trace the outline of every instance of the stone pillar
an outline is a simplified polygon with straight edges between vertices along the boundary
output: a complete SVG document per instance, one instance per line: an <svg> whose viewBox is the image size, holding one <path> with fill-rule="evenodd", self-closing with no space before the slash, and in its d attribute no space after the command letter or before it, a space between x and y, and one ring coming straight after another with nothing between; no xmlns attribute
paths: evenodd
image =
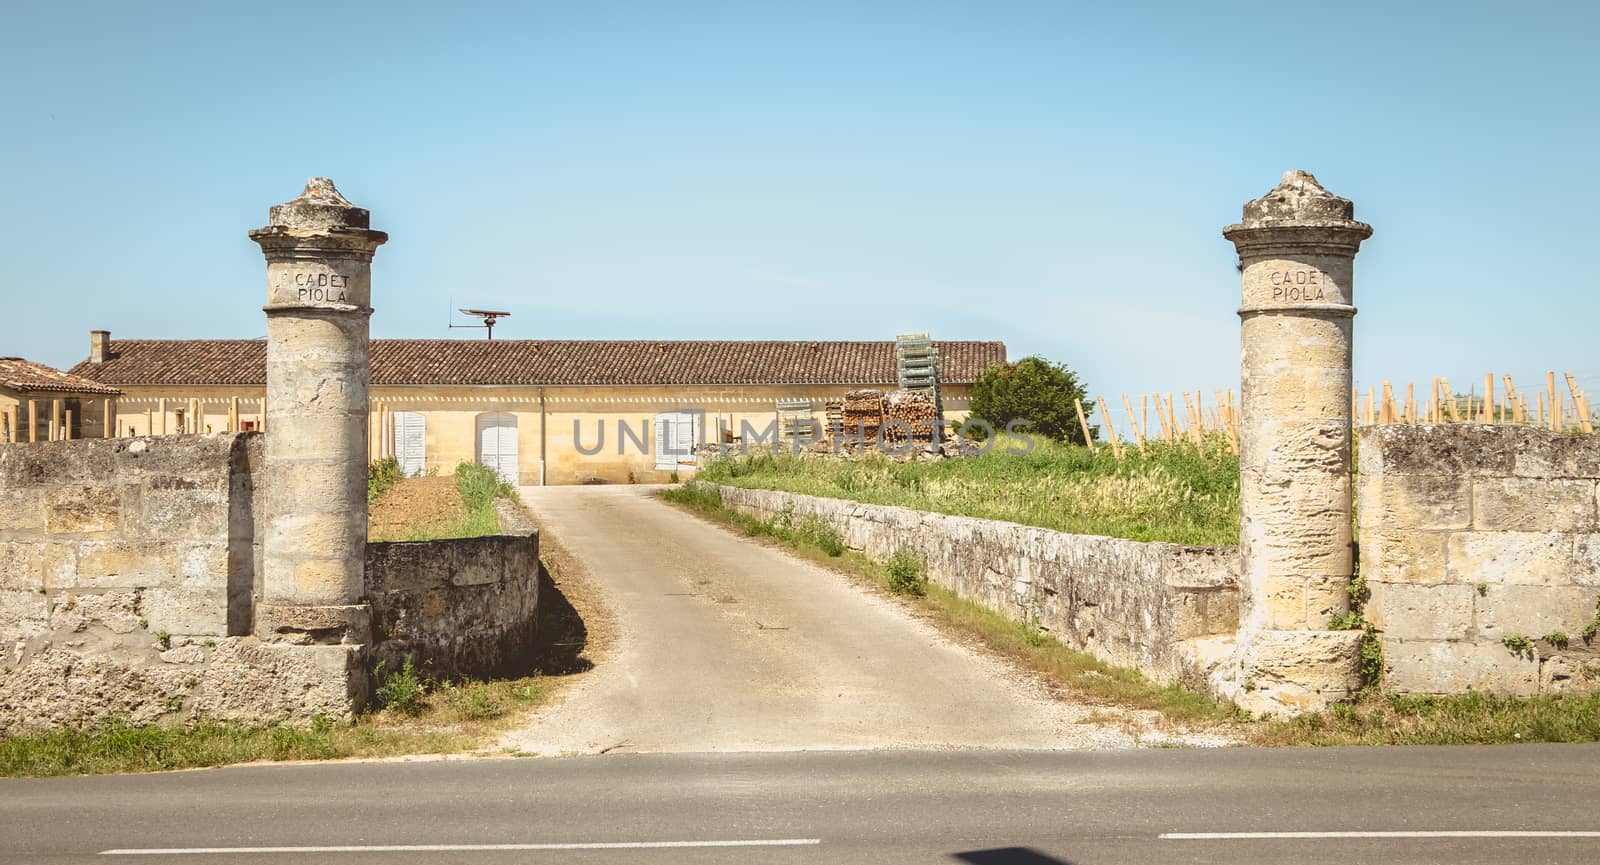
<svg viewBox="0 0 1600 865"><path fill-rule="evenodd" d="M283 642L364 644L370 641L370 610L358 602L363 593L367 524L366 475L371 259L388 235L369 229L369 211L351 205L326 178L313 178L299 198L271 208L268 226L249 233L262 249L267 261L267 373L265 415L271 421L265 444L264 535L262 545L263 596L256 609L255 630L259 637Z"/></svg>
<svg viewBox="0 0 1600 865"><path fill-rule="evenodd" d="M1349 610L1348 588L1353 575L1351 453L1352 326L1355 313L1352 290L1353 258L1372 227L1354 220L1353 202L1329 193L1307 172L1290 170L1268 195L1243 205L1243 221L1222 231L1236 246L1242 266L1241 497L1242 614L1236 663L1219 688L1248 710L1262 712L1317 710L1359 688L1359 631L1330 631L1329 622Z"/></svg>

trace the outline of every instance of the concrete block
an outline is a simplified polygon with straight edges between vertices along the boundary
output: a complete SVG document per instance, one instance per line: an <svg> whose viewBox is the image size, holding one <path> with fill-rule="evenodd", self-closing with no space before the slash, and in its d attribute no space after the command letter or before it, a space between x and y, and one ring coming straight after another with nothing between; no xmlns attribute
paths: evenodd
<svg viewBox="0 0 1600 865"><path fill-rule="evenodd" d="M1561 631L1575 637L1594 615L1597 592L1591 587L1579 586L1509 585L1488 585L1483 596L1475 598L1475 617L1476 633L1479 639L1498 642L1509 636L1523 636L1534 640L1553 631Z"/></svg>
<svg viewBox="0 0 1600 865"><path fill-rule="evenodd" d="M1540 688L1539 663L1513 654L1498 643L1454 641L1407 641L1385 635L1383 639L1384 658L1386 666L1384 685L1387 690L1404 694L1458 694L1475 689L1503 696L1536 694Z"/></svg>
<svg viewBox="0 0 1600 865"><path fill-rule="evenodd" d="M1452 582L1467 585L1480 584L1566 585L1572 582L1573 564L1573 536L1557 532L1498 532L1462 532L1451 535L1448 546L1448 572Z"/></svg>
<svg viewBox="0 0 1600 865"><path fill-rule="evenodd" d="M1420 639L1439 640L1462 639L1467 636L1473 624L1475 588L1467 585L1422 585L1370 583L1371 596L1367 608L1369 620L1388 637L1396 639Z"/></svg>
<svg viewBox="0 0 1600 865"><path fill-rule="evenodd" d="M14 661L13 650L15 643L45 633L49 630L49 609L47 597L35 591L19 590L0 590L0 661Z"/></svg>
<svg viewBox="0 0 1600 865"><path fill-rule="evenodd" d="M45 488L39 487L7 488L0 485L0 540L30 538L33 534L45 528Z"/></svg>
<svg viewBox="0 0 1600 865"><path fill-rule="evenodd" d="M114 634L123 635L132 634L141 629L143 597L139 589L123 591L85 592L73 590L49 597L49 628L54 633L80 633L94 626L102 627Z"/></svg>
<svg viewBox="0 0 1600 865"><path fill-rule="evenodd" d="M13 542L0 542L0 590L31 591L44 587L45 580L42 568L42 543Z"/></svg>
<svg viewBox="0 0 1600 865"><path fill-rule="evenodd" d="M120 498L115 490L89 485L51 487L45 494L45 527L50 534L88 534L115 531L121 523Z"/></svg>
<svg viewBox="0 0 1600 865"><path fill-rule="evenodd" d="M153 540L170 541L186 539L227 539L230 523L230 507L226 490L170 489L145 489L142 495L143 509L138 526L140 536Z"/></svg>
<svg viewBox="0 0 1600 865"><path fill-rule="evenodd" d="M1438 530L1459 530L1470 528L1472 515L1472 481L1467 475L1397 475L1383 479L1383 500L1379 506L1382 523L1388 531L1407 529Z"/></svg>
<svg viewBox="0 0 1600 865"><path fill-rule="evenodd" d="M53 588L72 586L76 581L76 558L72 543L0 543L0 589L37 590L42 587Z"/></svg>
<svg viewBox="0 0 1600 865"><path fill-rule="evenodd" d="M1480 530L1547 532L1557 531L1590 532L1600 530L1594 481L1554 478L1486 478L1475 481L1472 495L1473 527Z"/></svg>
<svg viewBox="0 0 1600 865"><path fill-rule="evenodd" d="M1239 637L1239 689L1231 695L1238 704L1250 711L1268 713L1314 711L1353 692L1360 684L1359 660L1362 631L1282 631L1243 632Z"/></svg>
<svg viewBox="0 0 1600 865"><path fill-rule="evenodd" d="M1600 586L1600 533L1578 534L1574 539L1573 569L1571 577L1573 583L1593 587Z"/></svg>
<svg viewBox="0 0 1600 865"><path fill-rule="evenodd" d="M177 556L176 575L178 583L184 586L200 588L212 588L226 586L229 581L229 574L232 567L230 546L227 542L200 541L177 544Z"/></svg>
<svg viewBox="0 0 1600 865"><path fill-rule="evenodd" d="M208 717L262 723L305 720L319 714L332 720L351 720L362 705L367 691L365 650L360 646L263 643L253 638L237 638L220 641L206 670L200 674L199 689L193 703L194 712Z"/></svg>
<svg viewBox="0 0 1600 865"><path fill-rule="evenodd" d="M1451 533L1417 530L1402 530L1386 531L1377 529L1363 534L1361 540L1361 570L1370 582L1436 584L1447 581L1446 546Z"/></svg>
<svg viewBox="0 0 1600 865"><path fill-rule="evenodd" d="M227 635L227 601L225 589L211 591L180 588L154 588L144 591L142 609L152 632L164 631L170 634L219 637Z"/></svg>
<svg viewBox="0 0 1600 865"><path fill-rule="evenodd" d="M1537 445L1539 430L1470 423L1432 425L1379 425L1359 429L1363 474L1369 474L1368 458L1381 465L1385 476L1400 474L1422 475L1505 476L1511 474L1516 456Z"/></svg>
<svg viewBox="0 0 1600 865"><path fill-rule="evenodd" d="M160 541L143 541L99 540L79 542L76 549L77 561L76 578L72 585L85 588L125 588L168 585L177 578L180 548L177 544Z"/></svg>

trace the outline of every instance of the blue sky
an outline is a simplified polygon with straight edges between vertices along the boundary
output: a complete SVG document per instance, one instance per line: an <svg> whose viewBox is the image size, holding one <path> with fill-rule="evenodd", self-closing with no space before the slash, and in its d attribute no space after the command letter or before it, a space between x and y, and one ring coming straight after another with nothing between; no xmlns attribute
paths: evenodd
<svg viewBox="0 0 1600 865"><path fill-rule="evenodd" d="M263 334L264 261L245 234L313 175L328 175L392 237L375 262L375 336L445 337L449 304L510 308L502 337L883 339L913 329L952 339L1004 339L1014 358L1035 352L1070 364L1100 393L1237 387L1239 279L1220 229L1291 167L1312 171L1377 230L1356 261L1358 383L1449 377L1463 389L1487 371L1514 373L1526 388L1547 369L1574 370L1600 392L1597 171L1600 6L1576 3L902 3L238 4L10 4L0 31L0 169L6 173L0 244L9 271L0 351L64 366L84 357L91 327L126 337L253 337Z"/></svg>

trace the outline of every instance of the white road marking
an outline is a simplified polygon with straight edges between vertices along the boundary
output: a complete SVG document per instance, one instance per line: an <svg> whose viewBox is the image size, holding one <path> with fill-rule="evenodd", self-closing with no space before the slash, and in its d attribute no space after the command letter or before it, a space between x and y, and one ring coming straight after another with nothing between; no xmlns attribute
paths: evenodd
<svg viewBox="0 0 1600 865"><path fill-rule="evenodd" d="M1600 838L1600 831L1482 830L1462 830L1420 831L1323 831L1251 832L1162 833L1158 838L1164 840L1260 840L1283 839L1405 839L1448 838Z"/></svg>
<svg viewBox="0 0 1600 865"><path fill-rule="evenodd" d="M810 846L821 844L821 839L762 839L740 840L674 841L544 843L393 845L340 845L318 846L177 848L135 848L104 850L98 855L190 855L337 853L405 852L563 851L651 849Z"/></svg>

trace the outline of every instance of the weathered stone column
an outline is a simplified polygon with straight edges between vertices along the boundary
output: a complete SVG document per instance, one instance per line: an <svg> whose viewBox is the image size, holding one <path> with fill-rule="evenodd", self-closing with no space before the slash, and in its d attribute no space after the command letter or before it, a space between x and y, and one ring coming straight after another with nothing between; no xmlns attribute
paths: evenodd
<svg viewBox="0 0 1600 865"><path fill-rule="evenodd" d="M249 233L266 255L268 280L265 475L262 599L256 610L255 632L263 638L287 642L365 644L371 636L369 608L357 603L363 594L367 523L366 483L371 261L376 248L387 240L387 234L369 229L369 213L346 200L326 178L312 178L299 198L271 208L268 226Z"/></svg>
<svg viewBox="0 0 1600 865"><path fill-rule="evenodd" d="M1346 696L1359 685L1359 631L1328 631L1330 621L1349 610L1348 588L1353 574L1351 456L1353 258L1372 227L1354 220L1353 202L1327 192L1310 173L1290 170L1270 193L1243 206L1243 222L1225 228L1222 234L1236 245L1242 266L1241 500L1242 618L1235 665L1220 688L1247 710L1272 712L1313 710Z"/></svg>

